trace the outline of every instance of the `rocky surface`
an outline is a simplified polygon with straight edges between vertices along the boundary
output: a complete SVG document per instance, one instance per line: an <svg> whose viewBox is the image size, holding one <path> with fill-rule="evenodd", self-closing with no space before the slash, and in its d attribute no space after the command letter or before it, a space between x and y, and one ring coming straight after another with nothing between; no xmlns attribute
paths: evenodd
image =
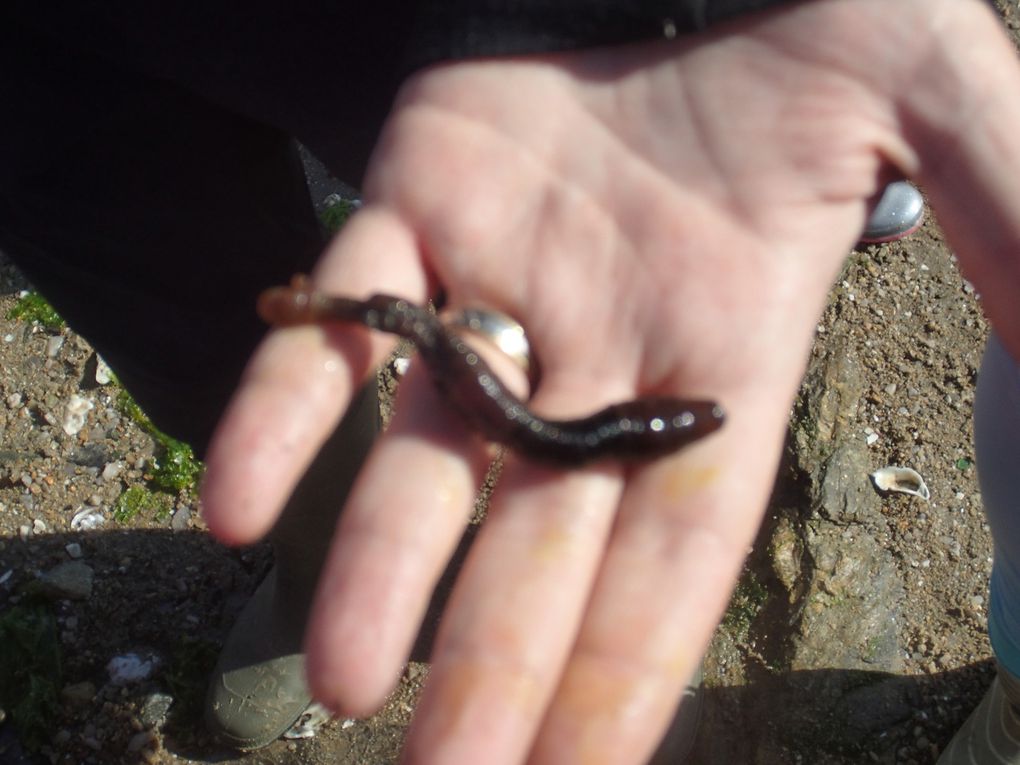
<svg viewBox="0 0 1020 765"><path fill-rule="evenodd" d="M975 381L986 332L979 298L959 274L934 220L904 242L852 252L820 322L811 367L792 418L788 448L765 523L706 663L703 719L693 763L931 763L983 693L993 671L984 627L991 548L976 478L970 421ZM70 331L4 318L27 284L13 267L0 261L0 621L16 612L27 632L0 631L0 673L25 668L3 663L29 643L36 671L56 681L44 728L35 732L42 749L29 753L30 736L11 724L16 702L4 699L0 713L0 763L141 763L227 762L266 765L336 763L376 765L393 762L427 667L412 663L389 705L369 721L331 721L313 738L278 742L248 757L222 751L202 732L197 712L206 673L234 617L270 563L264 546L229 551L209 540L193 497L186 492L156 500L129 518L115 518L116 501L128 488L147 485L158 448L150 434L124 410L87 343ZM878 492L868 475L887 464L917 469L930 488L930 499ZM1014 35L1020 12L1002 6Z"/></svg>

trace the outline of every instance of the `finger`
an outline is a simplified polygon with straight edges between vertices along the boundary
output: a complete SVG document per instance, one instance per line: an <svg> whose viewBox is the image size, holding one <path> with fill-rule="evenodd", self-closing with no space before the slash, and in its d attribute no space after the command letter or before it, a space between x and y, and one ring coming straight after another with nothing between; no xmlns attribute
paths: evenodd
<svg viewBox="0 0 1020 765"><path fill-rule="evenodd" d="M1001 22L981 3L948 4L957 14L944 28L954 30L948 52L928 65L924 81L928 87L912 87L908 101L913 122L908 125L921 159L917 174L938 214L940 224L959 255L964 272L978 287L987 311L1014 356L1020 356L1020 302L1016 298L1016 285L1020 283L1020 209L1015 202L1020 196L1020 146L1015 139L1020 128L1020 65L1015 48L1001 29Z"/></svg>
<svg viewBox="0 0 1020 765"><path fill-rule="evenodd" d="M336 325L327 327L296 327L271 331L254 354L210 444L202 492L204 512L213 532L227 543L252 542L268 530L300 476L333 428L369 370L380 361L392 342L362 329ZM425 296L426 285L413 235L396 218L385 211L366 208L354 216L321 259L313 280L323 291L360 296L383 290L419 301Z"/></svg>
<svg viewBox="0 0 1020 765"><path fill-rule="evenodd" d="M461 537L480 483L492 457L488 446L466 428L446 402L440 399L426 371L414 363L400 386L394 419L368 461L349 499L322 576L310 624L307 647L310 682L316 697L334 708L355 715L369 714L383 701L406 660L436 584ZM473 347L485 356L494 372L511 388L522 393L526 388L522 368L473 336Z"/></svg>
<svg viewBox="0 0 1020 765"><path fill-rule="evenodd" d="M771 486L786 421L770 413L787 411L774 400L757 402L729 400L732 417L721 432L672 458L662 460L635 472L628 486L585 619L529 760L537 765L597 762L610 765L645 761L672 717L682 689L695 670L720 616L749 545L754 536Z"/></svg>
<svg viewBox="0 0 1020 765"><path fill-rule="evenodd" d="M566 473L511 459L505 466L486 519L463 568L441 626L428 682L405 747L407 762L514 763L523 760L571 646L619 499L623 479L617 466L603 465ZM570 395L542 393L533 403L546 411L566 411L580 400L599 400L575 390Z"/></svg>
<svg viewBox="0 0 1020 765"><path fill-rule="evenodd" d="M371 713L384 700L408 655L434 586L465 527L474 497L488 462L487 451L454 417L435 392L424 371L414 364L401 384L394 417L361 472L345 508L318 587L306 640L309 682L315 697L335 710L360 717Z"/></svg>

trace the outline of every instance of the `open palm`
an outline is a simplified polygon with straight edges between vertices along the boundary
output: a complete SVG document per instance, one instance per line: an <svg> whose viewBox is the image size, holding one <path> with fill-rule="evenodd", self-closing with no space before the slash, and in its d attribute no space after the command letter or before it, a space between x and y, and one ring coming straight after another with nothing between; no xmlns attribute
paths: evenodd
<svg viewBox="0 0 1020 765"><path fill-rule="evenodd" d="M509 457L483 529L458 579L435 649L432 672L407 744L408 761L454 763L641 763L665 727L721 613L768 496L790 406L828 286L866 219L868 201L896 170L920 178L987 299L992 318L1013 325L1020 215L1001 200L1020 197L1020 156L1004 139L1020 130L1020 110L1004 96L1020 92L1016 62L988 10L973 0L821 0L738 22L697 38L554 56L460 63L427 70L405 85L370 166L365 205L324 255L313 278L322 289L342 294L395 293L420 303L441 287L452 306L484 306L504 311L523 322L543 372L530 406L547 417L572 417L642 394L716 398L729 415L722 431L678 454L640 467L605 463L566 473ZM365 714L380 703L398 676L432 589L462 532L489 453L436 402L423 374L413 370L402 387L394 421L371 455L344 512L322 580L308 636L310 680L319 698L348 713ZM210 451L205 498L210 524L227 541L247 541L265 532L293 484L389 341L357 329L303 327L275 331L257 352ZM876 38L874 28L902 31L902 39Z"/></svg>

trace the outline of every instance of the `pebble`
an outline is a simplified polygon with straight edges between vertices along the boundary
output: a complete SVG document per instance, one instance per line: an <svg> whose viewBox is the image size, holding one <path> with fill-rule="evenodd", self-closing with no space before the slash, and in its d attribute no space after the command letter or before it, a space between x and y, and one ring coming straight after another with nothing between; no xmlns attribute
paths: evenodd
<svg viewBox="0 0 1020 765"><path fill-rule="evenodd" d="M147 747L155 746L157 742L154 734L150 731L143 731L134 735L128 743L126 748L129 753L137 754Z"/></svg>
<svg viewBox="0 0 1020 765"><path fill-rule="evenodd" d="M407 371L410 365L410 358L402 357L403 356L394 358L392 366L395 374L398 376L403 376Z"/></svg>
<svg viewBox="0 0 1020 765"><path fill-rule="evenodd" d="M106 464L101 474L103 480L107 481L115 479L120 476L126 466L123 461L118 460Z"/></svg>
<svg viewBox="0 0 1020 765"><path fill-rule="evenodd" d="M143 725L152 728L157 728L165 722L169 714L169 711L175 699L166 693L154 692L145 698L140 713L140 720Z"/></svg>
<svg viewBox="0 0 1020 765"><path fill-rule="evenodd" d="M58 565L40 575L39 582L44 593L53 599L86 600L91 597L93 585L94 573L91 567L80 561L70 561Z"/></svg>
<svg viewBox="0 0 1020 765"><path fill-rule="evenodd" d="M113 373L111 369L103 359L97 353L97 362L95 376L96 382L100 385L106 385L113 381Z"/></svg>
<svg viewBox="0 0 1020 765"><path fill-rule="evenodd" d="M76 435L85 426L89 412L95 407L92 401L77 394L72 394L65 405L64 415L61 425L63 430L67 435L72 436Z"/></svg>
<svg viewBox="0 0 1020 765"><path fill-rule="evenodd" d="M90 703L96 695L96 687L90 681L83 681L65 686L61 691L61 699L73 706L84 706Z"/></svg>
<svg viewBox="0 0 1020 765"><path fill-rule="evenodd" d="M55 358L64 344L65 339L63 335L55 335L50 337L47 339L46 350L46 355L50 358Z"/></svg>
<svg viewBox="0 0 1020 765"><path fill-rule="evenodd" d="M83 507L73 516L70 522L70 527L74 530L85 531L95 529L104 525L106 521L101 511L88 507Z"/></svg>
<svg viewBox="0 0 1020 765"><path fill-rule="evenodd" d="M190 509L182 505L175 511L171 520L171 528L176 531L182 531L188 529L191 519L191 513Z"/></svg>
<svg viewBox="0 0 1020 765"><path fill-rule="evenodd" d="M150 655L144 657L136 653L130 653L114 657L107 663L106 669L112 684L121 686L126 685L144 680L151 676L159 662L157 657Z"/></svg>
<svg viewBox="0 0 1020 765"><path fill-rule="evenodd" d="M72 542L65 545L65 550L70 558L75 559L80 559L83 554L82 549L80 544L76 542Z"/></svg>

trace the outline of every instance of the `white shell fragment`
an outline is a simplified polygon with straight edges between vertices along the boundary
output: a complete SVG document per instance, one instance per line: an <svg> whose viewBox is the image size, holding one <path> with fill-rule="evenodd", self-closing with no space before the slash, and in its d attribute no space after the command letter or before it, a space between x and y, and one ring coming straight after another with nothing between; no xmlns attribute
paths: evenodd
<svg viewBox="0 0 1020 765"><path fill-rule="evenodd" d="M87 531L102 527L105 523L106 519L101 511L95 508L83 507L73 516L70 522L71 529L79 531Z"/></svg>
<svg viewBox="0 0 1020 765"><path fill-rule="evenodd" d="M68 436L74 436L84 427L89 413L94 407L93 402L88 399L73 393L66 404L62 425L62 429Z"/></svg>
<svg viewBox="0 0 1020 765"><path fill-rule="evenodd" d="M332 718L328 709L316 702L312 702L290 729L283 734L284 739L304 739L314 737L318 729Z"/></svg>
<svg viewBox="0 0 1020 765"><path fill-rule="evenodd" d="M886 466L872 473L870 477L879 491L884 492L895 492L908 494L920 497L926 501L930 500L930 492L921 475L912 469L898 466Z"/></svg>
<svg viewBox="0 0 1020 765"><path fill-rule="evenodd" d="M111 681L114 685L122 686L148 679L160 663L160 659L152 654L143 656L137 653L128 653L123 655L114 657L108 662L106 669Z"/></svg>
<svg viewBox="0 0 1020 765"><path fill-rule="evenodd" d="M103 357L96 355L97 362L95 376L97 384L102 385L106 385L112 382L114 378L114 375L111 369L102 358Z"/></svg>

